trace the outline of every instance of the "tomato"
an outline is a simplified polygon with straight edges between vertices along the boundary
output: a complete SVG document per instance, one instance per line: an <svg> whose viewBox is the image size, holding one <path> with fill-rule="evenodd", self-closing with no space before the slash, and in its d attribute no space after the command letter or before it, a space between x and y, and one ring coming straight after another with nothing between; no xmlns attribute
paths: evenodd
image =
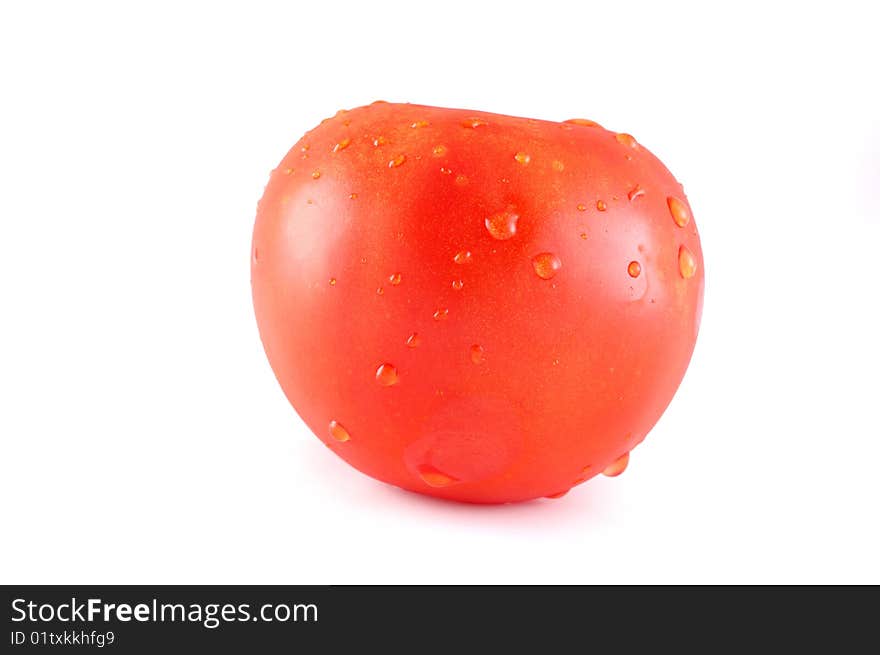
<svg viewBox="0 0 880 655"><path fill-rule="evenodd" d="M697 336L703 293L703 260L697 230L681 186L659 160L630 135L611 132L588 120L549 122L474 111L382 102L339 113L304 135L273 172L257 210L251 262L254 308L265 352L288 399L311 430L340 457L364 473L407 490L458 501L496 503L559 496L598 473L617 475L667 406L685 373Z"/></svg>

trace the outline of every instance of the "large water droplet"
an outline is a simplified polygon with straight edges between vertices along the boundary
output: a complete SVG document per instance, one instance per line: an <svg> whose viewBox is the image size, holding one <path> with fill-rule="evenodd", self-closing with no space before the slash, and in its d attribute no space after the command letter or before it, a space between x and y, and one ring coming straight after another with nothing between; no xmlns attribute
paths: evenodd
<svg viewBox="0 0 880 655"><path fill-rule="evenodd" d="M336 420L331 420L329 424L329 433L331 437L340 442L347 442L351 439L349 432L340 424Z"/></svg>
<svg viewBox="0 0 880 655"><path fill-rule="evenodd" d="M638 185L631 189L628 194L628 198L631 202L645 195L645 191Z"/></svg>
<svg viewBox="0 0 880 655"><path fill-rule="evenodd" d="M681 276L686 279L693 277L696 271L696 261L692 253L686 246L682 245L679 250L678 258L679 264L679 268Z"/></svg>
<svg viewBox="0 0 880 655"><path fill-rule="evenodd" d="M632 148L637 148L638 144L636 140L632 135L625 133L618 133L615 138L618 142L627 147Z"/></svg>
<svg viewBox="0 0 880 655"><path fill-rule="evenodd" d="M311 177L314 179L319 179L321 176L321 171L316 169L312 172Z"/></svg>
<svg viewBox="0 0 880 655"><path fill-rule="evenodd" d="M639 276L641 272L641 264L637 261L633 261L629 263L627 269L628 273L631 277L635 278Z"/></svg>
<svg viewBox="0 0 880 655"><path fill-rule="evenodd" d="M388 162L388 167L393 168L401 166L406 160L406 156L404 154L400 154Z"/></svg>
<svg viewBox="0 0 880 655"><path fill-rule="evenodd" d="M348 147L351 142L351 138L344 138L334 145L333 152L337 152L342 150Z"/></svg>
<svg viewBox="0 0 880 655"><path fill-rule="evenodd" d="M430 466L423 466L418 470L419 475L424 482L430 486L436 488L445 487L456 483L458 480L452 476L442 472L435 468Z"/></svg>
<svg viewBox="0 0 880 655"><path fill-rule="evenodd" d="M532 261L533 267L536 273L541 279L548 280L554 277L560 269L562 265L561 261L555 254L548 252L543 252L533 257Z"/></svg>
<svg viewBox="0 0 880 655"><path fill-rule="evenodd" d="M512 238L516 233L517 223L520 216L511 209L493 215L485 219L485 226L492 237L499 240L506 240Z"/></svg>
<svg viewBox="0 0 880 655"><path fill-rule="evenodd" d="M330 278L329 280L329 284L330 286L334 286L338 283L337 282L336 278Z"/></svg>
<svg viewBox="0 0 880 655"><path fill-rule="evenodd" d="M683 201L673 196L667 197L667 204L671 215L675 223L680 227L684 227L689 223L691 216L687 206Z"/></svg>
<svg viewBox="0 0 880 655"><path fill-rule="evenodd" d="M470 351L471 359L474 364L482 364L484 360L484 351L483 347L477 344L471 346Z"/></svg>
<svg viewBox="0 0 880 655"><path fill-rule="evenodd" d="M598 200L596 204L597 210L603 212L607 210L607 206L606 202L602 200Z"/></svg>
<svg viewBox="0 0 880 655"><path fill-rule="evenodd" d="M629 459L629 453L626 453L607 466L603 471L604 476L615 477L624 472L628 465Z"/></svg>
<svg viewBox="0 0 880 655"><path fill-rule="evenodd" d="M392 364L384 363L377 368L375 377L378 383L383 386L391 386L397 384L399 381L399 377L397 369Z"/></svg>

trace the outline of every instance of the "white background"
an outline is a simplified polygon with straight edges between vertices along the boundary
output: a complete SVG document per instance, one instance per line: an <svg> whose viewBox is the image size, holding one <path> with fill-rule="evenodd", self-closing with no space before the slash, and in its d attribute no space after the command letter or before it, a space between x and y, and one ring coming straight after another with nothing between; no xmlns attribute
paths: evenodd
<svg viewBox="0 0 880 655"><path fill-rule="evenodd" d="M3 583L880 582L878 376L880 129L877 71L880 55L869 3L737 3L723 10L710 3L538 2L523 4L445 2L171 3L3 3L0 19L0 577ZM598 478L560 500L477 508L432 500L382 485L348 468L307 431L285 400L262 353L250 301L249 248L255 206L269 172L299 136L326 115L381 98L558 120L581 116L633 134L663 160L686 187L701 232L707 272L704 320L692 365L672 405L619 479Z"/></svg>

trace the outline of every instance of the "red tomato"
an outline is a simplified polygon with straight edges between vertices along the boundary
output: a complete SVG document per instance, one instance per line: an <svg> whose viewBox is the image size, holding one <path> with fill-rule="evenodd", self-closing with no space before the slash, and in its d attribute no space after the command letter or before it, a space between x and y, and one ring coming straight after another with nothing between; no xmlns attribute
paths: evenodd
<svg viewBox="0 0 880 655"><path fill-rule="evenodd" d="M496 503L559 495L600 472L616 476L669 403L686 370L697 336L703 289L703 263L698 233L682 188L661 162L630 135L611 132L585 119L557 123L478 112L404 104L373 103L326 119L297 143L273 173L258 208L253 240L251 272L256 319L269 361L287 397L308 426L341 458L370 476L408 490L459 501Z"/></svg>

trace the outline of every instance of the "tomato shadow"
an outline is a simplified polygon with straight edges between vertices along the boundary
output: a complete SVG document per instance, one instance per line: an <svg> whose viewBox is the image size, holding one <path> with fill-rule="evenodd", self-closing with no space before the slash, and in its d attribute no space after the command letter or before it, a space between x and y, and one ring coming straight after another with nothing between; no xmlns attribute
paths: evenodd
<svg viewBox="0 0 880 655"><path fill-rule="evenodd" d="M485 504L465 503L424 495L385 484L376 481L370 502L379 502L396 508L411 521L412 514L431 522L452 522L457 524L472 525L475 529L533 533L536 528L560 532L583 531L585 522L602 519L607 513L607 490L604 485L585 483L574 488L563 497L553 499L541 498L522 502L499 504Z"/></svg>
<svg viewBox="0 0 880 655"><path fill-rule="evenodd" d="M464 503L420 494L369 478L318 448L305 448L298 452L297 458L309 458L304 468L314 473L316 481L333 489L334 500L366 516L380 511L384 520L392 519L419 527L443 525L472 528L476 532L492 532L508 534L544 532L558 534L584 533L593 524L603 523L614 511L616 493L607 482L599 476L573 488L565 495L556 499L541 498L517 503L491 504Z"/></svg>

